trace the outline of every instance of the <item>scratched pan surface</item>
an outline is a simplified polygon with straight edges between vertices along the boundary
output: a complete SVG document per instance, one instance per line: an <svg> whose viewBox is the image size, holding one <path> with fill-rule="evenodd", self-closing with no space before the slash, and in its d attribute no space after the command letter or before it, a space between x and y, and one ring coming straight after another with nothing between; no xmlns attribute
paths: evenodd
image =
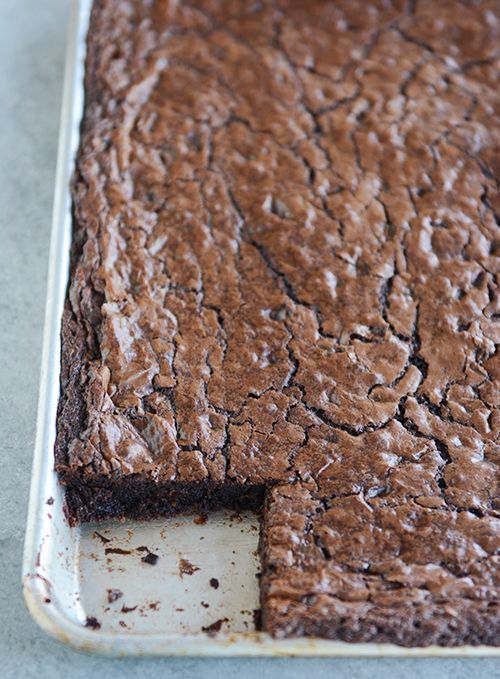
<svg viewBox="0 0 500 679"><path fill-rule="evenodd" d="M53 471L53 450L57 401L59 392L60 325L68 274L71 227L69 184L78 140L83 101L83 77L86 33L91 0L74 1L72 14L66 70L54 208L37 431L23 569L24 596L30 612L43 629L55 637L80 649L117 655L318 655L327 656L491 655L500 653L500 649L481 647L407 649L391 645L369 644L354 645L314 639L274 640L254 629L254 611L259 605L258 578L258 518L251 514L233 515L229 512L218 512L207 517L189 516L150 522L113 522L70 528L65 521L63 511L63 494Z"/></svg>

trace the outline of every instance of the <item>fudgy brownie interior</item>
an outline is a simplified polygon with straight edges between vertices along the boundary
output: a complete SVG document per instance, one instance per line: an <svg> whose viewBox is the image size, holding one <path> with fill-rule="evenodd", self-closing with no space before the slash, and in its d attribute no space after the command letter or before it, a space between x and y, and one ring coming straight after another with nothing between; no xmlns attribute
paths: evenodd
<svg viewBox="0 0 500 679"><path fill-rule="evenodd" d="M142 518L198 507L261 507L265 499L261 544L263 564L262 599L264 628L276 635L316 635L353 641L391 641L402 644L500 643L498 564L499 355L498 76L499 7L497 2L420 1L197 1L95 0L89 32L85 84L86 100L73 188L74 224L71 276L63 323L62 372L55 465L67 492L68 515L72 522L115 516Z"/></svg>

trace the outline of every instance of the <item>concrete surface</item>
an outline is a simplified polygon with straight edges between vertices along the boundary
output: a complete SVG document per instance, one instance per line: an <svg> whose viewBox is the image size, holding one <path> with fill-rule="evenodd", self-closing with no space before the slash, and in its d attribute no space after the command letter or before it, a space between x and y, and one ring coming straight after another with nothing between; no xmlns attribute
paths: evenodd
<svg viewBox="0 0 500 679"><path fill-rule="evenodd" d="M49 639L31 620L22 602L20 571L34 433L49 234L66 28L69 0L0 0L0 7L0 432L0 675L6 679L14 677L67 677L74 679L92 676L106 677L174 677L181 679L203 675L208 679L223 673L243 679L256 676L266 679L283 675L291 679L305 676L346 678L453 679L492 677L500 674L500 663L493 659L356 660L250 659L213 660L205 659L107 659L80 654Z"/></svg>

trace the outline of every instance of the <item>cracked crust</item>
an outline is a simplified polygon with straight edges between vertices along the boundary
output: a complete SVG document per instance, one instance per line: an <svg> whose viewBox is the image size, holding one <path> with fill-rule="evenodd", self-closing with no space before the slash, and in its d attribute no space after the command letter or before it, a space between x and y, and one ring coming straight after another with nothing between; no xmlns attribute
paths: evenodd
<svg viewBox="0 0 500 679"><path fill-rule="evenodd" d="M352 642L390 642L413 646L427 645L498 644L500 632L500 604L498 600L499 542L500 521L492 516L477 517L468 512L452 512L443 504L424 502L411 498L403 503L394 492L382 496L357 494L318 496L315 487L297 484L275 487L268 492L262 535L263 576L261 580L263 624L278 637L312 635Z"/></svg>
<svg viewBox="0 0 500 679"><path fill-rule="evenodd" d="M264 489L278 483L307 483L325 517L324 504L351 497L378 508L365 516L367 532L380 530L392 510L394 540L410 531L406 510L426 523L458 560L459 544L476 545L476 520L489 529L498 509L499 355L498 123L497 3L411 2L210 2L155 2L95 0L88 40L85 111L73 187L74 229L71 279L63 322L62 390L59 409L55 464L67 491L70 520L165 512L188 505L258 505ZM399 605L397 592L384 614L379 604L348 609L346 633L330 620L338 614L338 603L304 609L284 570L280 587L273 573L264 571L263 608L270 632L411 643L500 643L489 571L470 585L477 596L457 594L463 615L457 628L443 612L447 596L432 591L408 603L423 627L389 624L386 613ZM326 588L338 578L324 553L316 549L317 568L326 573ZM264 563L275 558L264 518ZM427 566L439 566L437 553L426 552ZM368 621L355 634L361 615Z"/></svg>

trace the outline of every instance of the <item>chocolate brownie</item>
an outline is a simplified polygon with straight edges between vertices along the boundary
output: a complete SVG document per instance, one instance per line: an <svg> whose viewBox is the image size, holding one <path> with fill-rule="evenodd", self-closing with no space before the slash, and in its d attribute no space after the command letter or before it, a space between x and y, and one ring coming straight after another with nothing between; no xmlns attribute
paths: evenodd
<svg viewBox="0 0 500 679"><path fill-rule="evenodd" d="M62 369L55 465L65 489L71 523L113 516L144 518L194 508L266 506L261 530L263 627L275 635L315 635L349 640L423 644L500 643L498 502L500 334L498 191L498 82L499 2L407 1L195 0L191 1L95 0L89 29L85 84L86 100L73 188L74 226L70 282L62 329Z"/></svg>
<svg viewBox="0 0 500 679"><path fill-rule="evenodd" d="M263 572L261 582L263 625L277 636L318 636L352 642L391 642L411 646L425 645L498 644L500 635L499 568L499 520L491 515L479 517L469 512L451 511L434 497L415 498L395 491L382 495L362 493L326 497L305 484L274 486L268 493L262 535Z"/></svg>

